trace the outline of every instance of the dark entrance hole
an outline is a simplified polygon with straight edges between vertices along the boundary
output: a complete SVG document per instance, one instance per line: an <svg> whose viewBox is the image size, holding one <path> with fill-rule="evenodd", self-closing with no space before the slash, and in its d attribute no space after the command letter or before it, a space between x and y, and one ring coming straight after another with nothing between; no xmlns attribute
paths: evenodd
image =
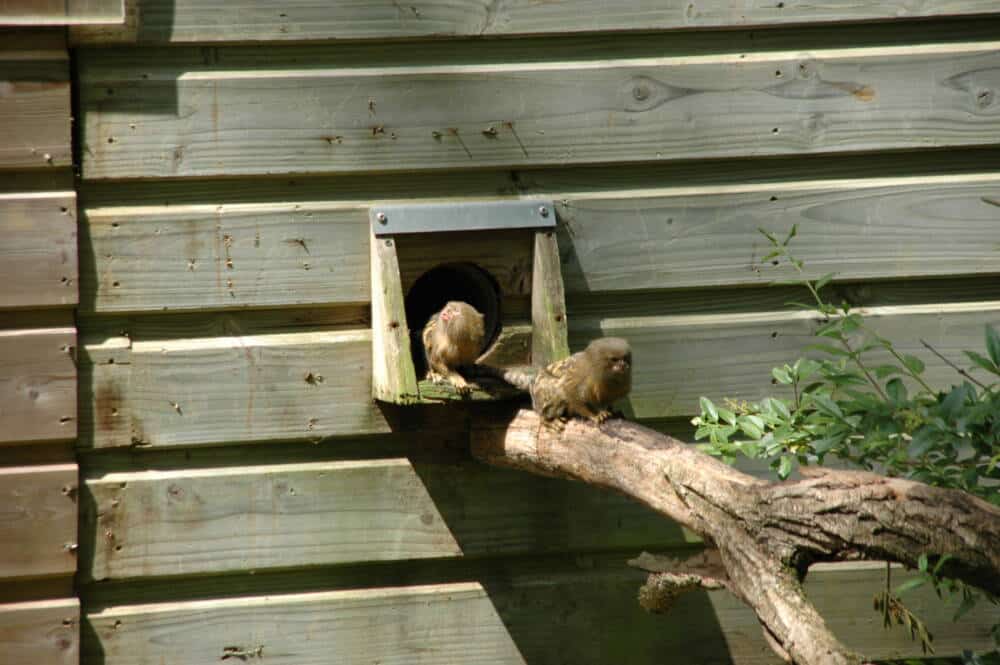
<svg viewBox="0 0 1000 665"><path fill-rule="evenodd" d="M423 328L432 315L437 312L449 301L455 300L467 302L484 315L485 339L483 350L487 349L496 339L501 329L501 298L497 282L487 271L472 263L453 263L438 266L426 272L417 279L405 297L405 309L411 344L414 366L419 381L426 375L427 364L423 348L422 337Z"/></svg>

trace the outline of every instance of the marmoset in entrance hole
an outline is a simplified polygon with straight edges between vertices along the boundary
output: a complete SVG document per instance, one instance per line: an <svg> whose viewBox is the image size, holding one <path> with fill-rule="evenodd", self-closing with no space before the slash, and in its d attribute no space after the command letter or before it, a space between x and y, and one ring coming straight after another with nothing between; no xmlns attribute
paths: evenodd
<svg viewBox="0 0 1000 665"><path fill-rule="evenodd" d="M443 308L429 319L422 332L422 338L428 366L427 379L438 382L447 380L461 393L468 393L472 387L455 369L460 366L473 364L481 353L485 336L483 315L470 305L460 301L449 301Z"/></svg>

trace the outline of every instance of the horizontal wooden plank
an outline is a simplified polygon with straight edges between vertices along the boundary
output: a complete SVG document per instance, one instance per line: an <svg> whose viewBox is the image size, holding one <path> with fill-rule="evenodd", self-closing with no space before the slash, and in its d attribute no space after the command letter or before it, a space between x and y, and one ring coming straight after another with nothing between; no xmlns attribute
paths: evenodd
<svg viewBox="0 0 1000 665"><path fill-rule="evenodd" d="M152 605L111 609L88 616L96 641L86 644L81 662L94 662L100 657L105 665L145 662L169 665L218 661L227 658L252 659L261 657L274 664L314 664L332 662L368 662L430 664L489 663L524 663L482 586L472 583L458 584L375 590L326 592L222 601L204 601L163 607Z"/></svg>
<svg viewBox="0 0 1000 665"><path fill-rule="evenodd" d="M30 663L34 665L77 665L79 661L80 607L77 598L14 603L0 605L0 644L4 644L0 661L7 664Z"/></svg>
<svg viewBox="0 0 1000 665"><path fill-rule="evenodd" d="M763 285L776 278L773 270L760 270L760 258L768 252L759 226L782 234L797 223L801 236L794 249L813 278L834 271L840 280L1000 273L995 244L1000 178L996 172L953 175L678 186L612 191L547 192L559 202L560 244L566 288L569 294L674 288ZM85 210L82 275L83 309L93 312L149 311L257 307L283 305L369 302L367 204L360 201L304 201L297 203L105 206ZM481 248L466 239L437 236L400 239L399 252L405 287L424 270L447 261L476 261L494 274L505 293L523 292L530 279L530 266L521 265L531 248L513 243L498 245L503 235L479 234Z"/></svg>
<svg viewBox="0 0 1000 665"><path fill-rule="evenodd" d="M179 52L166 59L139 51L80 59L84 178L88 179L301 173L332 173L649 161L689 158L761 156L995 144L1000 122L991 108L999 55L996 41L841 49L551 62L483 62L481 57L467 64L347 66L336 60L336 49L315 51L307 69L293 60L264 66L248 53L217 54L207 60L199 53ZM287 104L289 90L306 91L292 107Z"/></svg>
<svg viewBox="0 0 1000 665"><path fill-rule="evenodd" d="M81 383L81 398L86 405L82 411L80 446L135 445L179 445L211 441L263 441L287 438L318 439L326 436L388 431L387 423L370 400L371 361L370 330L342 331L158 341L134 341L111 345L127 355L125 361L100 366L110 371L81 377L91 384Z"/></svg>
<svg viewBox="0 0 1000 665"><path fill-rule="evenodd" d="M71 117L68 55L62 35L46 35L42 33L30 32L8 40L6 34L0 34L0 99L0 169L47 168L72 165L70 137Z"/></svg>
<svg viewBox="0 0 1000 665"><path fill-rule="evenodd" d="M623 336L631 342L634 354L633 388L625 412L638 419L687 415L696 409L700 395L720 401L727 397L752 400L784 392L771 383L770 369L805 355L804 348L818 341L812 334L818 323L809 313L785 312L766 312L745 314L721 315L660 316L579 320L570 330L571 345L579 349L591 338L603 335ZM953 361L964 365L964 349L982 349L985 343L985 326L1000 322L1000 302L860 309L869 325L881 335L893 341L899 352L920 357L927 365L925 377L931 384L944 388L964 380L924 348L919 341L925 339ZM890 359L872 351L869 357L873 365Z"/></svg>
<svg viewBox="0 0 1000 665"><path fill-rule="evenodd" d="M367 598L368 613L387 614L384 598L438 589L422 598L448 622L453 615L444 598L470 585L482 589L526 663L572 662L587 665L625 662L643 665L663 662L663 653L685 653L685 662L719 662L740 665L774 665L780 661L769 651L754 615L726 592L686 594L667 615L646 614L635 601L637 589L646 575L625 566L625 556L581 555L539 565L538 560L494 561L458 574L454 583L423 587L342 591L264 596L137 605L120 604L89 610L87 620L94 629L86 634L84 663L90 663L96 653L113 654L106 664L125 663L127 648L151 661L167 663L209 662L228 645L264 646L263 654L280 662L329 662L321 630L304 637L293 627L311 625L311 617L326 629L328 619L337 628L363 630L358 612L343 605L346 598ZM804 585L835 632L853 647L876 659L919 655L919 648L899 629L884 631L878 615L871 610L871 594L882 585L882 570L871 566L812 572ZM952 623L951 612L927 589L908 594L907 604L929 622L939 655L954 655L967 648L985 649L990 645L989 626L1000 614L996 608L982 603L965 621ZM452 637L471 654L478 654L476 634ZM200 587L225 589L226 578L201 578ZM314 574L314 588L323 588L336 572ZM381 662L410 662L418 656L401 655ZM403 576L420 576L418 563L409 565ZM387 639L398 647L409 643L398 634ZM189 589L200 584L187 578L177 583ZM429 652L438 646L426 638L422 643ZM351 644L350 637L338 632L341 644ZM186 639L173 639L174 631L183 631ZM274 635L283 627L289 633L286 638ZM897 570L894 581L909 577ZM381 631L382 622L375 618L375 631ZM372 646L383 641L374 636Z"/></svg>
<svg viewBox="0 0 1000 665"><path fill-rule="evenodd" d="M109 473L86 481L81 572L86 579L104 579L230 572L360 562L622 548L632 549L683 543L694 538L637 504L594 488L487 468L474 463L413 463L406 459L392 459L198 469Z"/></svg>
<svg viewBox="0 0 1000 665"><path fill-rule="evenodd" d="M0 307L13 307L71 305L77 303L77 248L76 199L73 190L42 193L0 194L0 234L5 238L0 248Z"/></svg>
<svg viewBox="0 0 1000 665"><path fill-rule="evenodd" d="M27 26L54 26L96 23L122 23L124 16L123 0L4 0L0 7L0 25Z"/></svg>
<svg viewBox="0 0 1000 665"><path fill-rule="evenodd" d="M69 440L77 437L76 398L77 375L75 361L76 336L74 327L0 330L0 442L26 442ZM66 316L71 327L71 314Z"/></svg>
<svg viewBox="0 0 1000 665"><path fill-rule="evenodd" d="M4 506L0 518L0 578L33 577L74 574L77 567L77 483L78 469L76 463L40 466L0 468L0 505Z"/></svg>
<svg viewBox="0 0 1000 665"><path fill-rule="evenodd" d="M427 426L423 414L409 423L392 418L370 402L370 330L358 330L167 340L113 338L86 344L81 386L81 446L101 448L124 445L163 446L347 436ZM631 418L650 419L691 415L701 396L755 399L777 391L771 384L770 368L796 359L810 343L818 321L803 312L767 312L726 314L576 318L570 313L570 343L575 351L599 335L621 335L632 343L635 361L633 390L624 407ZM960 379L919 344L924 338L949 357L961 363L963 349L982 349L985 323L996 325L1000 317L999 302L973 302L956 305L893 306L869 308L870 323L883 335L895 341L899 350L924 358L931 381L944 387ZM437 411L445 421L453 412Z"/></svg>
<svg viewBox="0 0 1000 665"><path fill-rule="evenodd" d="M989 0L955 0L915 5L904 0L863 3L852 0L827 1L820 6L800 0L764 5L751 5L726 2L694 4L679 0L626 0L611 4L594 0L559 0L540 3L524 0L492 4L483 0L464 0L448 3L417 1L405 5L357 0L326 6L300 0L275 6L263 0L217 0L206 2L195 0L133 0L138 25L130 30L85 31L77 35L77 43L94 44L110 42L159 43L311 40L500 35L747 26L834 22L996 13L996 5Z"/></svg>

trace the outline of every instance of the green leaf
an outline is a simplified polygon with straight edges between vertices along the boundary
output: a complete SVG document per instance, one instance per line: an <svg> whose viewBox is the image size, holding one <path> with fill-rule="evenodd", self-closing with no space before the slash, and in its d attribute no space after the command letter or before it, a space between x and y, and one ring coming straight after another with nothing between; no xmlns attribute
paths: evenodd
<svg viewBox="0 0 1000 665"><path fill-rule="evenodd" d="M737 419L737 423L740 428L746 435L752 439L760 439L763 435L763 423L758 417L752 416L742 416Z"/></svg>
<svg viewBox="0 0 1000 665"><path fill-rule="evenodd" d="M919 358L912 355L902 355L903 363L911 373L918 375L923 373L925 369L925 363Z"/></svg>
<svg viewBox="0 0 1000 665"><path fill-rule="evenodd" d="M787 420L791 418L791 414L789 409L785 402L781 399L777 399L771 398L770 403L775 411L783 418Z"/></svg>
<svg viewBox="0 0 1000 665"><path fill-rule="evenodd" d="M820 290L825 286L835 277L837 273L828 273L819 278L814 284L814 288L818 291Z"/></svg>
<svg viewBox="0 0 1000 665"><path fill-rule="evenodd" d="M952 554L945 554L939 558L934 567L933 572L934 575L938 575L940 571L944 564L952 558Z"/></svg>
<svg viewBox="0 0 1000 665"><path fill-rule="evenodd" d="M908 396L906 388L901 379L895 378L886 383L886 391L888 395L892 400L898 406L906 402Z"/></svg>
<svg viewBox="0 0 1000 665"><path fill-rule="evenodd" d="M843 418L843 413L839 406L828 396L823 394L815 394L811 397L820 410L828 414L841 419Z"/></svg>
<svg viewBox="0 0 1000 665"><path fill-rule="evenodd" d="M931 427L925 426L917 430L913 436L907 448L907 453L910 459L916 459L921 457L929 451L933 447L936 442L936 433Z"/></svg>
<svg viewBox="0 0 1000 665"><path fill-rule="evenodd" d="M896 595L901 595L904 593L920 587L927 583L927 578L923 576L918 577L906 581L896 587L894 591Z"/></svg>
<svg viewBox="0 0 1000 665"><path fill-rule="evenodd" d="M731 411L727 409L721 407L717 409L719 416L722 420L730 425L736 425L736 415Z"/></svg>
<svg viewBox="0 0 1000 665"><path fill-rule="evenodd" d="M875 367L873 370L877 378L883 379L893 374L899 374L903 372L897 365L886 364Z"/></svg>
<svg viewBox="0 0 1000 665"><path fill-rule="evenodd" d="M963 351L964 354L977 365L983 369L992 373L1000 375L1000 370L987 358L975 352L969 351Z"/></svg>
<svg viewBox="0 0 1000 665"><path fill-rule="evenodd" d="M994 364L995 365L1000 366L1000 334L992 326L986 325L986 344L988 353Z"/></svg>
<svg viewBox="0 0 1000 665"><path fill-rule="evenodd" d="M852 314L842 319L842 330L844 334L850 334L861 328L862 320L859 314Z"/></svg>
<svg viewBox="0 0 1000 665"><path fill-rule="evenodd" d="M928 559L926 553L921 553L918 558L918 569L922 572L926 573L928 568Z"/></svg>
<svg viewBox="0 0 1000 665"><path fill-rule="evenodd" d="M793 463L793 459L792 456L786 455L780 458L778 469L778 476L783 480L787 478L791 472Z"/></svg>
<svg viewBox="0 0 1000 665"><path fill-rule="evenodd" d="M784 385L789 385L793 383L793 380L786 365L786 367L774 367L771 372L772 376L780 383Z"/></svg>
<svg viewBox="0 0 1000 665"><path fill-rule="evenodd" d="M787 246L790 241L797 235L797 223L792 225L792 226L787 236L781 245Z"/></svg>
<svg viewBox="0 0 1000 665"><path fill-rule="evenodd" d="M702 396L700 399L700 405L703 415L707 415L711 422L718 422L718 413L714 403L706 397Z"/></svg>
<svg viewBox="0 0 1000 665"><path fill-rule="evenodd" d="M765 236L770 242L776 246L780 244L776 237L772 234L763 228L758 226L758 232Z"/></svg>
<svg viewBox="0 0 1000 665"><path fill-rule="evenodd" d="M959 386L955 386L941 402L940 407L944 416L949 419L953 419L961 409L966 399L968 388L966 383Z"/></svg>

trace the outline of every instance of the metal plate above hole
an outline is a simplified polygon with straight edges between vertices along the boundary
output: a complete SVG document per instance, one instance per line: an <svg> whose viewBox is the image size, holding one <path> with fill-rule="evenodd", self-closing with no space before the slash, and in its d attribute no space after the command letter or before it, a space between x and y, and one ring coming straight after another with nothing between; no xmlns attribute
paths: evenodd
<svg viewBox="0 0 1000 665"><path fill-rule="evenodd" d="M369 214L374 235L379 236L396 234L529 228L554 227L556 218L553 202L549 200L519 200L512 201L436 204L404 204L375 206L370 209Z"/></svg>

